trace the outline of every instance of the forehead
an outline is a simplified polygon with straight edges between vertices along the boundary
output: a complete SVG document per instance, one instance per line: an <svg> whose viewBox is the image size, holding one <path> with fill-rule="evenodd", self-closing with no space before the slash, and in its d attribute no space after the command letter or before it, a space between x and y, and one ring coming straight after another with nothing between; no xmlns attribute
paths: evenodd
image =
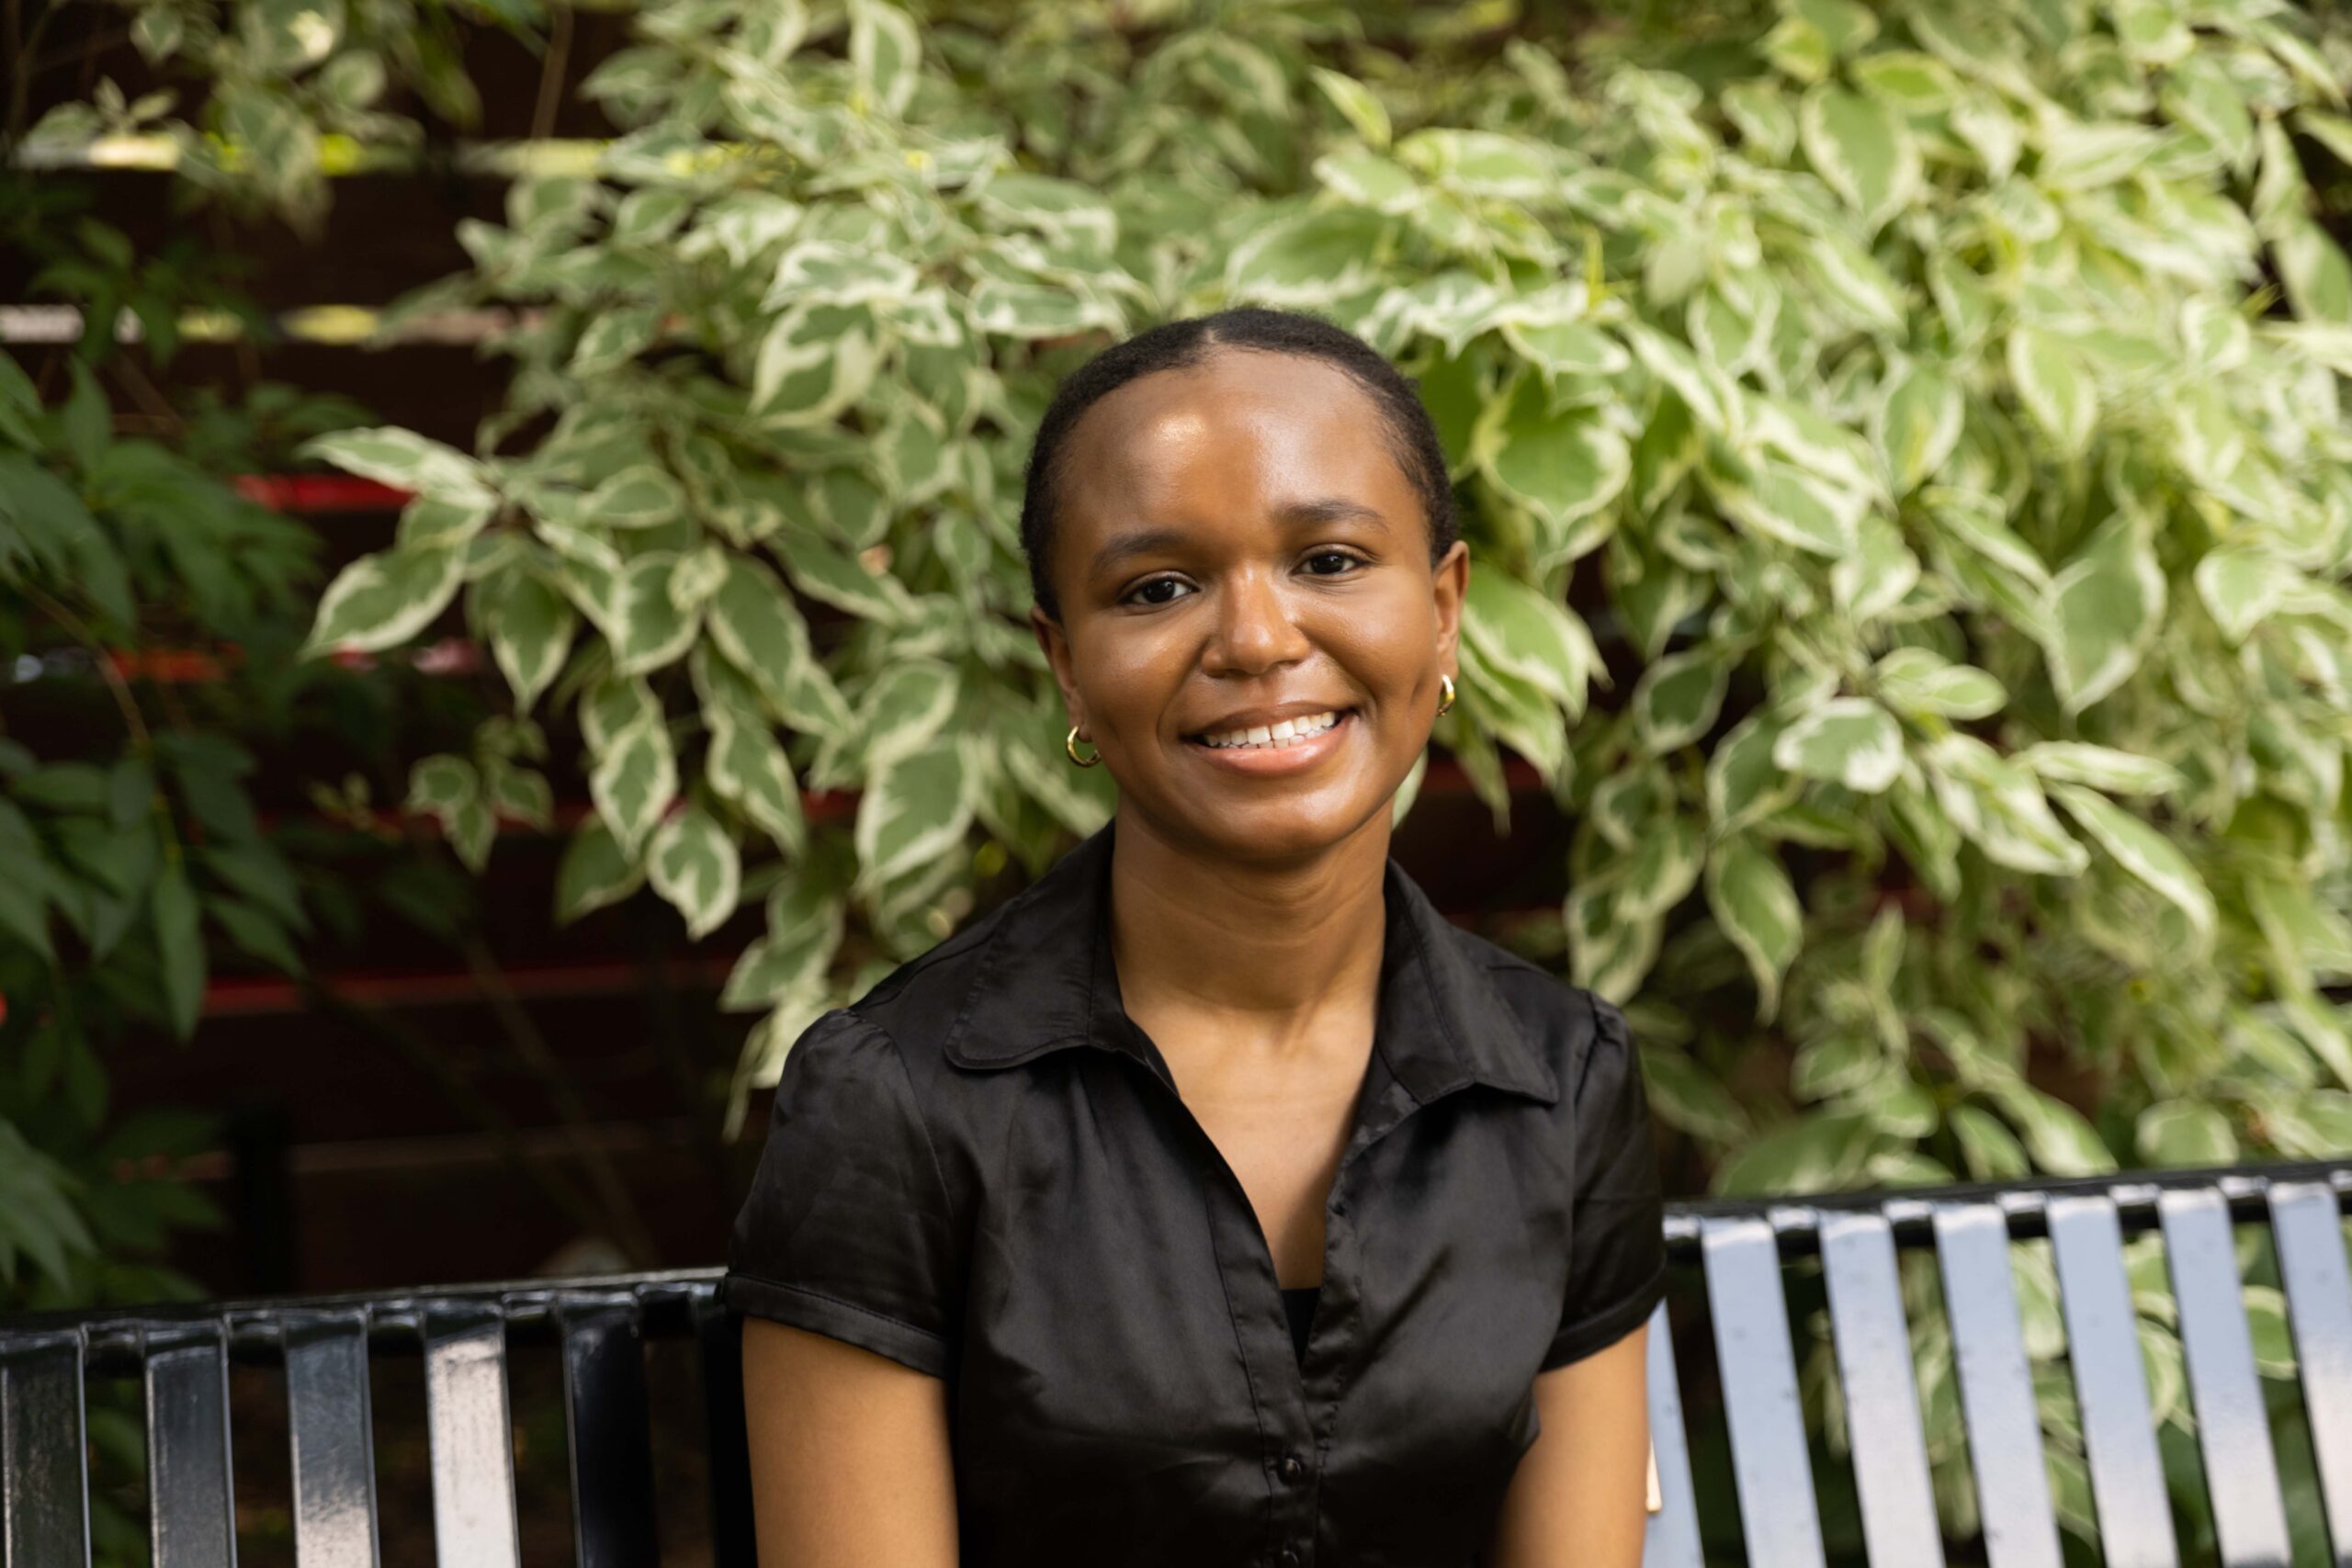
<svg viewBox="0 0 2352 1568"><path fill-rule="evenodd" d="M1261 505L1309 495L1356 499L1400 520L1419 513L1418 496L1396 458L1388 423L1373 397L1349 375L1326 362L1300 355L1221 346L1197 365L1152 372L1107 394L1085 412L1070 434L1059 481L1064 518L1080 525L1150 509Z"/></svg>

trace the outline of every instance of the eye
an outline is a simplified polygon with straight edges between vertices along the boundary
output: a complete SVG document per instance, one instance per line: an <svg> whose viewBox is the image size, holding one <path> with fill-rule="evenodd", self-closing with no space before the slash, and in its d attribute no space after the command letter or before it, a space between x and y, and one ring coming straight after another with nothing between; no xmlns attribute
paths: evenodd
<svg viewBox="0 0 2352 1568"><path fill-rule="evenodd" d="M1129 591L1120 602L1156 606L1174 603L1174 597L1143 598L1149 591L1159 588L1181 588L1185 586L1179 578L1163 576L1146 580Z"/></svg>
<svg viewBox="0 0 2352 1568"><path fill-rule="evenodd" d="M1315 551L1307 558L1310 562L1319 560L1336 560L1353 565L1364 565L1363 558L1350 552L1338 549L1327 548ZM1333 576L1345 574L1343 570L1317 571L1312 575Z"/></svg>

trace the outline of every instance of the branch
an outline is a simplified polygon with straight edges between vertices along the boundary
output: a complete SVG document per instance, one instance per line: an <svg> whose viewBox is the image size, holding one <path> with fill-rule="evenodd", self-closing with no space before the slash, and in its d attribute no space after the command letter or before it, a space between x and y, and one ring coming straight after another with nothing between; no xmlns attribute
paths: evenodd
<svg viewBox="0 0 2352 1568"><path fill-rule="evenodd" d="M606 1153L592 1145L583 1135L591 1119L574 1087L526 1010L519 1005L495 960L478 934L469 931L461 944L469 966L515 1052L555 1103L569 1145L607 1211L612 1226L621 1233L619 1241L639 1267L651 1267L659 1261L659 1248L633 1197Z"/></svg>
<svg viewBox="0 0 2352 1568"><path fill-rule="evenodd" d="M133 696L107 650L86 626L63 604L28 581L22 590L37 607L61 623L94 657L139 750L145 751L152 747L150 733Z"/></svg>

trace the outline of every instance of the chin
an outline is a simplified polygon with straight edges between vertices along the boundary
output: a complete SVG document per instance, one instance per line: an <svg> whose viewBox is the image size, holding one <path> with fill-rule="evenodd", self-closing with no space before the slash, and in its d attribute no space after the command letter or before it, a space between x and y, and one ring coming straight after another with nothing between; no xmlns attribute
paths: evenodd
<svg viewBox="0 0 2352 1568"><path fill-rule="evenodd" d="M1287 799L1268 799L1203 820L1198 814L1207 801L1187 802L1185 837L1219 859L1243 863L1273 864L1312 859L1334 849L1362 831L1375 813L1386 810L1387 796L1367 810L1352 803L1342 805L1311 795Z"/></svg>

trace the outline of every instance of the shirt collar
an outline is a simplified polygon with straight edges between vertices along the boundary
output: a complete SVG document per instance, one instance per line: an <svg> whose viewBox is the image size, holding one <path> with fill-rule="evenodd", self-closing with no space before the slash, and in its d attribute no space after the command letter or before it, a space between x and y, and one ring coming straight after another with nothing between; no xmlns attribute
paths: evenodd
<svg viewBox="0 0 2352 1568"><path fill-rule="evenodd" d="M1008 1068L1065 1047L1090 1045L1124 1052L1165 1078L1157 1052L1120 1002L1107 918L1114 819L1087 838L997 912L978 961L978 976L944 1043L944 1055L957 1066L980 1069ZM1475 940L1440 913L1391 855L1383 871L1387 919L1374 1045L1416 1101L1424 1103L1474 1081L1555 1103L1558 1080L1470 943Z"/></svg>

